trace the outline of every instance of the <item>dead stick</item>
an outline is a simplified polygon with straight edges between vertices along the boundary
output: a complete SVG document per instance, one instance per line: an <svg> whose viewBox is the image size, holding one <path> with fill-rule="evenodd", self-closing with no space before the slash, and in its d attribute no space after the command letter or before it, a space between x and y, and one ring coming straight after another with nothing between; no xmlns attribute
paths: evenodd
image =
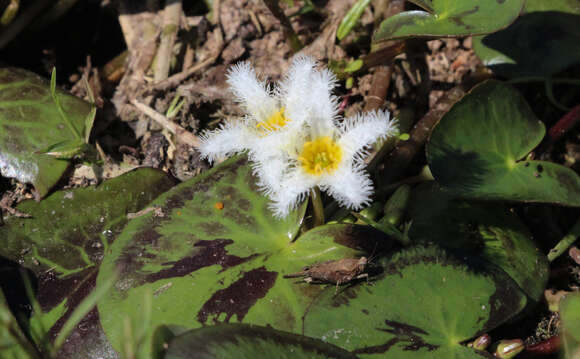
<svg viewBox="0 0 580 359"><path fill-rule="evenodd" d="M162 91L175 86L184 81L189 77L212 63L216 60L217 56L213 56L205 60L200 63L195 65L184 71L174 75L154 85L152 89Z"/></svg>
<svg viewBox="0 0 580 359"><path fill-rule="evenodd" d="M158 48L156 59L156 65L154 73L154 82L158 83L166 79L169 74L171 61L173 54L173 49L179 28L180 20L182 12L182 4L181 0L167 0L163 16L163 21L160 44Z"/></svg>
<svg viewBox="0 0 580 359"><path fill-rule="evenodd" d="M393 56L391 57L383 57L382 62L385 66L378 66L374 72L370 91L364 110L367 111L377 110L383 106L390 84L390 80L392 72L392 59L403 47L399 45L401 43L392 41L384 44L394 51L392 51ZM376 20L377 28L380 22L378 18L382 19L383 15L386 18L390 17L404 10L404 0L391 0L386 3L383 1L379 2L380 6L377 12L377 22Z"/></svg>
<svg viewBox="0 0 580 359"><path fill-rule="evenodd" d="M392 72L392 65L393 59L398 50L402 50L404 47L402 42L391 42L386 45L391 45L388 49L394 49L392 57L388 57L382 60L385 65L376 67L374 71L369 94L366 98L365 111L372 111L380 109L384 105L390 84ZM404 10L404 0L392 0L385 4L385 1L379 2L379 9L377 9L376 20L377 28L383 16L390 17ZM373 157L368 166L369 171L373 171L382 160L386 154L392 150L394 145L394 140L385 142L379 151Z"/></svg>
<svg viewBox="0 0 580 359"><path fill-rule="evenodd" d="M390 80L392 72L391 66L377 66L373 75L370 89L369 94L366 98L366 103L363 111L371 111L376 110L382 107L385 101L386 96L390 85Z"/></svg>
<svg viewBox="0 0 580 359"><path fill-rule="evenodd" d="M179 142L195 147L198 147L201 143L200 139L196 136L170 120L150 107L134 99L130 101L137 109L158 123L169 131L176 136Z"/></svg>

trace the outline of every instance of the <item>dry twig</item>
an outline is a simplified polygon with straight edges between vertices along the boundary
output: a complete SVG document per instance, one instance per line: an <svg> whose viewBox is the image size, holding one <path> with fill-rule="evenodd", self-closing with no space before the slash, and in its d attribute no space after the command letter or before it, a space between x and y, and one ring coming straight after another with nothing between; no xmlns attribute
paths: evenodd
<svg viewBox="0 0 580 359"><path fill-rule="evenodd" d="M196 136L170 120L150 107L134 99L129 101L141 112L148 116L177 137L177 140L182 143L195 147L198 147L200 144L200 139Z"/></svg>
<svg viewBox="0 0 580 359"><path fill-rule="evenodd" d="M154 85L153 88L155 90L162 91L174 87L178 85L189 77L213 63L219 55L215 55L193 66L186 70L172 76Z"/></svg>
<svg viewBox="0 0 580 359"><path fill-rule="evenodd" d="M182 4L181 0L167 0L163 16L163 21L160 44L157 51L156 61L156 65L154 73L154 82L158 83L166 79L169 74L171 61L173 54L173 49L179 28L180 21L182 13Z"/></svg>

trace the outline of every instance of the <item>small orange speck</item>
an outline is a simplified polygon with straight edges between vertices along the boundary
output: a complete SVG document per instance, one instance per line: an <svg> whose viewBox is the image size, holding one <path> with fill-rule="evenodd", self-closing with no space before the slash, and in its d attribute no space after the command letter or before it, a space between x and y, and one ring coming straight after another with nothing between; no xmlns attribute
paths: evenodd
<svg viewBox="0 0 580 359"><path fill-rule="evenodd" d="M181 211L177 211L176 213L179 217L182 213Z"/></svg>
<svg viewBox="0 0 580 359"><path fill-rule="evenodd" d="M225 205L221 202L216 202L214 205L214 207L218 210L223 210L224 206Z"/></svg>

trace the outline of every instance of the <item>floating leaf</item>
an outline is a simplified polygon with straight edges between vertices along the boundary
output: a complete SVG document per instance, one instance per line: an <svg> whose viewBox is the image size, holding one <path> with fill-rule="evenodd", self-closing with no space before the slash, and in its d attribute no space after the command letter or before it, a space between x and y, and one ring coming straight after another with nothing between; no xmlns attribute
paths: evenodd
<svg viewBox="0 0 580 359"><path fill-rule="evenodd" d="M546 256L541 252L532 239L532 235L515 214L503 206L498 204L470 203L465 201L453 199L449 194L442 192L435 186L426 186L414 190L409 211L412 224L409 235L416 241L434 242L440 245L468 252L500 267L511 277L530 298L537 301L543 296L549 273L549 266Z"/></svg>
<svg viewBox="0 0 580 359"><path fill-rule="evenodd" d="M48 82L36 74L17 68L6 67L0 69L0 175L7 177L14 178L24 183L32 183L40 197L44 197L61 177L68 166L67 162L42 153L43 150L59 143L69 143L82 141L63 119L51 95ZM77 133L82 133L86 117L91 111L90 105L82 100L57 89L56 94L62 105L64 112Z"/></svg>
<svg viewBox="0 0 580 359"><path fill-rule="evenodd" d="M304 334L344 348L358 355L382 357L450 359L455 358L492 358L489 353L477 351L462 345L464 341L495 328L522 310L526 303L526 297L513 282L503 273L476 262L457 258L436 247L412 247L397 254L391 259L382 259L378 262L384 269L384 273L373 280L373 284L350 287L336 295L332 289L320 295L305 314L304 325Z"/></svg>
<svg viewBox="0 0 580 359"><path fill-rule="evenodd" d="M271 328L242 324L223 324L215 326L211 326L193 330L174 338L169 345L164 359L187 359L191 358L206 359L221 358L219 359L256 358L304 359L317 358L322 359L331 358L357 359L356 355L350 353L333 345L312 338L275 330Z"/></svg>
<svg viewBox="0 0 580 359"><path fill-rule="evenodd" d="M32 218L10 218L0 229L0 237L2 241L0 248L0 256L8 258L33 271L38 276L38 288L37 299L44 313L36 313L36 325L42 324L45 332L49 331L54 337L75 308L94 288L99 264L118 233L128 221L127 213L137 212L158 195L174 185L174 181L162 171L144 168L133 171L105 182L98 186L55 192L40 202L28 201L23 202L18 206L19 210L32 216ZM64 352L59 353L59 358L75 358L82 353L96 349L91 345L107 345L99 325L97 312L93 311L83 321L83 335L79 335L65 344ZM85 336L89 337L89 332L94 337L88 342L82 341Z"/></svg>
<svg viewBox="0 0 580 359"><path fill-rule="evenodd" d="M453 106L434 128L427 146L427 159L433 176L442 187L461 197L494 200L553 203L571 206L580 206L580 177L571 169L551 162L520 160L539 144L545 133L545 126L535 116L521 95L512 87L496 81L487 81L477 86L468 94Z"/></svg>
<svg viewBox="0 0 580 359"><path fill-rule="evenodd" d="M377 42L395 39L413 37L452 37L491 33L507 26L517 18L524 4L524 0L498 0L482 1L446 0L423 0L419 2L426 11L406 11L395 15L383 21L374 36L373 41Z"/></svg>
<svg viewBox="0 0 580 359"><path fill-rule="evenodd" d="M576 0L556 0L552 1L538 0L528 0L522 15L509 27L492 34L474 37L473 42L474 49L485 65L489 67L498 74L511 77L526 76L549 76L562 71L574 64L580 62L580 29L578 25L580 21L580 2Z"/></svg>
<svg viewBox="0 0 580 359"><path fill-rule="evenodd" d="M303 266L327 260L343 258L355 258L391 243L379 232L363 226L344 225L326 226L311 230L293 242L301 223L305 206L282 221L276 219L268 208L269 201L258 188L250 167L244 158L233 158L194 178L175 187L154 201L165 215L161 217L146 215L130 222L111 248L111 252L105 257L99 273L98 283L108 277L117 267L120 271L120 278L113 292L98 305L103 328L115 348L120 348L124 340L123 317L138 318L143 315L142 302L147 290L153 293L151 329L164 324L169 324L192 328L221 323L240 322L271 326L276 329L294 332L301 331L302 315L310 302L324 286L308 284L298 280L281 278L285 274L300 271ZM151 328L142 355L148 355Z"/></svg>

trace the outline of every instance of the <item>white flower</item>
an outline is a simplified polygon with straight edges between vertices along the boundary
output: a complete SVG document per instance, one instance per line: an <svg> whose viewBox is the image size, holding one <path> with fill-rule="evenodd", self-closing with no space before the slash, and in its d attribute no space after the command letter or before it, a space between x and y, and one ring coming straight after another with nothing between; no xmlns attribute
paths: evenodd
<svg viewBox="0 0 580 359"><path fill-rule="evenodd" d="M340 205L357 210L368 204L373 191L372 181L364 170L365 165L364 160L367 154L367 148L378 140L394 135L397 131L395 122L390 120L388 112L377 111L345 119L342 123L330 117L321 117L311 118L306 125L310 130L300 134L296 133L292 147L287 147L287 152L290 160L283 172L282 179L276 191L270 196L273 201L271 207L277 217L284 217L302 201L315 186L328 193L337 200Z"/></svg>
<svg viewBox="0 0 580 359"><path fill-rule="evenodd" d="M228 83L237 99L248 114L242 119L226 123L216 130L203 133L199 149L203 157L211 161L247 150L260 186L272 200L271 208L277 217L284 217L302 201L315 186L327 192L342 205L356 210L369 203L373 189L372 182L364 171L364 158L367 154L366 149L376 141L395 134L396 128L394 121L390 120L388 112L373 112L339 121L337 98L331 94L337 82L335 75L327 69L316 70L314 61L307 57L296 57L286 76L276 89L270 89L268 85L259 81L255 73L248 63L242 63L235 66L228 72Z"/></svg>
<svg viewBox="0 0 580 359"><path fill-rule="evenodd" d="M244 118L227 122L217 130L204 132L201 136L202 144L198 147L202 157L212 161L224 157L228 157L247 150L250 159L253 163L255 172L259 179L259 184L269 196L279 182L287 161L283 150L292 137L289 133L303 130L303 123L311 117L313 107L315 112L328 117L334 117L336 113L336 99L329 93L336 80L333 74L327 70L317 71L313 59L303 56L297 56L293 61L288 73L276 89L272 89L265 83L260 81L248 62L244 62L236 65L227 73L227 81L234 95L247 114Z"/></svg>

